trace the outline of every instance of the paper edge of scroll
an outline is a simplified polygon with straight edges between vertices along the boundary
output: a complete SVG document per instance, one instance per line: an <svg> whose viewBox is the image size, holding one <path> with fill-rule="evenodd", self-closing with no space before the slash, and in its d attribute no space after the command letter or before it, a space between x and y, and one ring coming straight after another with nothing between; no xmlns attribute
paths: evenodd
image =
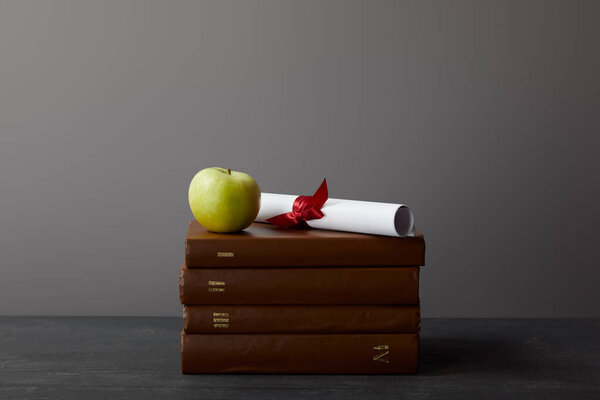
<svg viewBox="0 0 600 400"><path fill-rule="evenodd" d="M394 218L394 226L395 230L399 236L414 236L414 215L410 209L404 205L400 205L396 211Z"/></svg>

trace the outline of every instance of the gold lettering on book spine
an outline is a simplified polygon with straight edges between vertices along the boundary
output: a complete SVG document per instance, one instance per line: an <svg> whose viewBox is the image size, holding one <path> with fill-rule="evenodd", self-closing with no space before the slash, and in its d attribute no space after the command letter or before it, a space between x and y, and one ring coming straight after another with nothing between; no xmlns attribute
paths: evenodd
<svg viewBox="0 0 600 400"><path fill-rule="evenodd" d="M217 281L209 280L208 283L208 292L213 293L224 292L225 290L225 282L223 281Z"/></svg>
<svg viewBox="0 0 600 400"><path fill-rule="evenodd" d="M234 252L217 252L217 257L220 258L233 258L234 256Z"/></svg>
<svg viewBox="0 0 600 400"><path fill-rule="evenodd" d="M229 313L223 312L213 312L213 317L229 317Z"/></svg>
<svg viewBox="0 0 600 400"><path fill-rule="evenodd" d="M219 312L213 312L213 327L216 328L228 328L229 326L229 313Z"/></svg>
<svg viewBox="0 0 600 400"><path fill-rule="evenodd" d="M387 350L373 356L373 361L388 363L390 362L389 359L383 358L390 353L389 349L389 345L378 345L373 347L374 350L382 351L383 350Z"/></svg>

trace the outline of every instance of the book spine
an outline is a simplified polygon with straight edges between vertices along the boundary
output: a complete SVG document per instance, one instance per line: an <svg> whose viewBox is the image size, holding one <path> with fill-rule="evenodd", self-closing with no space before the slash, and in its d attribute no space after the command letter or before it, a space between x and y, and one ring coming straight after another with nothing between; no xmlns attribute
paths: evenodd
<svg viewBox="0 0 600 400"><path fill-rule="evenodd" d="M186 305L184 309L184 332L204 334L219 333L378 333L417 333L420 325L420 306L296 306L280 305L266 306Z"/></svg>
<svg viewBox="0 0 600 400"><path fill-rule="evenodd" d="M180 270L179 280L180 300L182 304L213 305L262 305L281 304L332 305L415 305L419 303L418 290L419 267L387 267L299 268L258 268L254 269L238 268L188 268L184 265Z"/></svg>
<svg viewBox="0 0 600 400"><path fill-rule="evenodd" d="M188 267L272 267L285 266L289 267L312 266L399 266L403 265L412 266L425 265L425 245L423 237L406 237L401 239L390 237L374 236L370 239L350 239L346 238L332 239L325 239L317 237L301 238L282 238L275 240L265 240L257 239L251 243L247 240L185 239L185 262Z"/></svg>
<svg viewBox="0 0 600 400"><path fill-rule="evenodd" d="M418 361L418 334L253 334L249 335L241 334L187 334L181 333L181 367L183 373L242 373L355 374L416 373Z"/></svg>

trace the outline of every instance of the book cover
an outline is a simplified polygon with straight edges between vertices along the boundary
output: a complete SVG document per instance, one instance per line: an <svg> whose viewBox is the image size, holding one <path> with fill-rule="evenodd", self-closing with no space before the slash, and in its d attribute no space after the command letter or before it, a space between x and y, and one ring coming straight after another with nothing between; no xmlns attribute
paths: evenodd
<svg viewBox="0 0 600 400"><path fill-rule="evenodd" d="M263 223L254 223L242 232L232 233L217 233L209 232L196 221L190 221L185 241L185 262L188 267L264 267L339 266L401 266L405 265L416 266L424 265L425 249L424 237L419 231L414 236L398 237L380 236L346 232L312 229L286 229Z"/></svg>
<svg viewBox="0 0 600 400"><path fill-rule="evenodd" d="M419 267L364 267L314 268L310 267L294 268L189 268L185 264L180 268L179 283L181 304L216 305L259 305L284 304L329 305L419 305L418 289Z"/></svg>
<svg viewBox="0 0 600 400"><path fill-rule="evenodd" d="M304 374L393 374L416 373L418 364L418 334L240 334L188 334L181 332L181 367L183 373L281 373Z"/></svg>
<svg viewBox="0 0 600 400"><path fill-rule="evenodd" d="M418 333L420 324L420 306L416 305L408 306L328 306L274 305L270 306L260 305L184 305L184 332L188 334L195 333L202 333L206 334L217 333L231 334L236 333Z"/></svg>

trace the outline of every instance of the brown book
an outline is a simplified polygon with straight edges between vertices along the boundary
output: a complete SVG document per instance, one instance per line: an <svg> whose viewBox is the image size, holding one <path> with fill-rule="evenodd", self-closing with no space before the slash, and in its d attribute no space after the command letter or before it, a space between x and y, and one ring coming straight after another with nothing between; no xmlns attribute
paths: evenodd
<svg viewBox="0 0 600 400"><path fill-rule="evenodd" d="M425 242L422 234L418 232L414 237L393 237L314 229L285 229L265 223L254 223L244 231L236 233L217 233L209 232L196 221L190 221L185 242L185 260L187 267L266 267L285 266L289 267L312 266L381 266L424 265Z"/></svg>
<svg viewBox="0 0 600 400"><path fill-rule="evenodd" d="M291 268L187 268L184 264L180 269L179 282L180 298L181 304L218 305L230 305L235 304L248 305L255 304L266 305L275 304L338 305L415 305L419 303L418 290L419 267L385 267Z"/></svg>
<svg viewBox="0 0 600 400"><path fill-rule="evenodd" d="M234 334L187 334L181 333L181 365L183 373L287 373L310 374L387 374L416 373L418 361L418 334Z"/></svg>
<svg viewBox="0 0 600 400"><path fill-rule="evenodd" d="M418 333L420 324L420 309L419 305L409 306L328 306L274 305L270 306L256 305L237 305L233 306L221 305L185 305L184 310L184 332L189 334L194 333L201 333L205 334L218 333L230 334L237 333Z"/></svg>

